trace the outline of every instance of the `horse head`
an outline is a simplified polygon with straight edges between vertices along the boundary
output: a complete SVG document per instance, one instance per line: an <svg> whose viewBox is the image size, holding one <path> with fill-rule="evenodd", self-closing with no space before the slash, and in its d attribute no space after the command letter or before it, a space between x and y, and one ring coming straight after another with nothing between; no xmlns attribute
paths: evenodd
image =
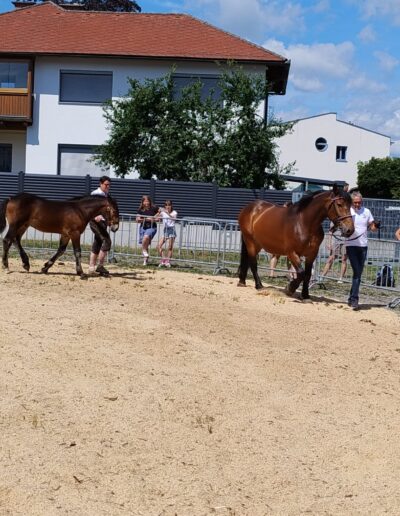
<svg viewBox="0 0 400 516"><path fill-rule="evenodd" d="M352 203L351 195L342 189L337 185L335 183L328 199L327 215L333 224L332 232L339 228L343 237L348 237L352 235L354 231L354 224L350 210Z"/></svg>
<svg viewBox="0 0 400 516"><path fill-rule="evenodd" d="M119 226L119 211L117 203L111 196L109 196L105 199L107 199L107 203L105 209L105 215L110 226L111 231L115 232L118 230Z"/></svg>

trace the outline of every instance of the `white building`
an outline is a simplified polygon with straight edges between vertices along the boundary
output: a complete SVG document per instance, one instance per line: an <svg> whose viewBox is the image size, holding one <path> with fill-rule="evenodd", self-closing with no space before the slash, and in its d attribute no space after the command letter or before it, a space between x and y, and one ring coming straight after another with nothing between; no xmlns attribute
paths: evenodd
<svg viewBox="0 0 400 516"><path fill-rule="evenodd" d="M391 142L390 137L355 125L351 123L338 120L336 113L328 113L293 121L293 130L277 140L280 153L279 160L281 167L295 162L293 171L295 176L329 180L334 180L346 181L351 186L357 186L357 163L368 161L373 157L378 158L390 157L390 148Z"/></svg>
<svg viewBox="0 0 400 516"><path fill-rule="evenodd" d="M104 143L108 134L103 112L103 101L120 98L128 92L128 77L141 80L163 76L175 67L174 79L178 88L200 78L206 89L217 84L222 64L232 60L240 64L249 73L263 73L272 84L272 94L285 94L290 63L285 58L187 15L167 14L93 12L64 9L50 1L0 14L0 171L70 175L99 175L103 172L89 161L97 145Z"/></svg>

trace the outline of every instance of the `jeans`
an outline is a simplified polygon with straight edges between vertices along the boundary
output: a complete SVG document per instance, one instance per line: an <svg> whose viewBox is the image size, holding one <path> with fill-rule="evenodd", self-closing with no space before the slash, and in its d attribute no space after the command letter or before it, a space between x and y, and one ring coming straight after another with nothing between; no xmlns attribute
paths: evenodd
<svg viewBox="0 0 400 516"><path fill-rule="evenodd" d="M358 304L359 296L359 289L361 281L362 272L363 272L365 262L367 255L367 247L351 246L347 246L347 254L353 271L352 284L348 300L352 304Z"/></svg>

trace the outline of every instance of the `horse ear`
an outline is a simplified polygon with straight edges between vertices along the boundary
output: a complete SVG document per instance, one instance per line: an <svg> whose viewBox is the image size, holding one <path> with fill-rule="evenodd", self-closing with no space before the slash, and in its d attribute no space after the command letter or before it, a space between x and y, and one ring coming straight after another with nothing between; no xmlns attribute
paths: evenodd
<svg viewBox="0 0 400 516"><path fill-rule="evenodd" d="M334 182L332 190L335 196L336 195L339 193L339 186L335 183Z"/></svg>

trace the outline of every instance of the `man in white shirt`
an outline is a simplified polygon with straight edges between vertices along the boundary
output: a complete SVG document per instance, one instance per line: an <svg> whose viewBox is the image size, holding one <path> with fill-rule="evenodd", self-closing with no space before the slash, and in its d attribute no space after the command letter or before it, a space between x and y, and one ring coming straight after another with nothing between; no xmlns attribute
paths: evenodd
<svg viewBox="0 0 400 516"><path fill-rule="evenodd" d="M355 230L353 234L346 241L346 248L348 257L353 271L352 284L348 300L348 305L354 310L359 310L359 289L360 285L368 248L368 239L367 234L368 230L376 231L380 226L379 222L375 222L370 210L362 206L362 195L358 192L352 193L352 206L350 210L353 219Z"/></svg>
<svg viewBox="0 0 400 516"><path fill-rule="evenodd" d="M111 240L107 228L106 221L102 215L97 215L90 223L90 227L94 234L94 240L92 246L89 263L89 275L96 275L109 276L109 271L104 266L104 264L107 254L111 247ZM99 180L99 187L90 193L91 195L108 196L111 183L109 176L102 176Z"/></svg>

